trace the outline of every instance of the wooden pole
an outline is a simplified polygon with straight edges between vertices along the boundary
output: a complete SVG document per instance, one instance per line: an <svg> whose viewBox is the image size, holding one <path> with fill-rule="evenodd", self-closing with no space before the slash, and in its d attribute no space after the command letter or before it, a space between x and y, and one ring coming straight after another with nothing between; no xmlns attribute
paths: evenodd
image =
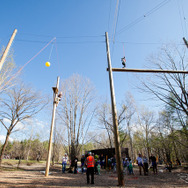
<svg viewBox="0 0 188 188"><path fill-rule="evenodd" d="M120 143L118 127L117 112L116 107L115 94L113 80L111 64L110 50L109 47L108 33L106 32L105 34L106 38L106 42L107 58L108 62L109 78L110 83L111 99L112 110L113 118L114 137L115 147L116 160L117 166L118 184L120 186L124 186L124 182L123 169L122 165L121 152Z"/></svg>
<svg viewBox="0 0 188 188"><path fill-rule="evenodd" d="M145 69L135 69L121 68L112 68L110 69L114 72L136 72L151 73L179 73L188 74L188 71L182 70L159 70L161 69L157 70L153 70L147 69L149 70ZM109 69L110 68L107 68L107 72Z"/></svg>
<svg viewBox="0 0 188 188"><path fill-rule="evenodd" d="M2 68L7 55L11 45L14 39L17 32L17 29L15 29L10 39L4 52L0 60L0 72Z"/></svg>
<svg viewBox="0 0 188 188"><path fill-rule="evenodd" d="M58 95L59 83L59 79L61 78L57 77L57 83L55 88L53 87L54 96L53 105L52 117L51 126L50 136L48 150L48 156L46 164L46 167L45 176L48 176L49 174L49 170L51 157L52 141L53 134L53 130L55 119L56 108L58 103Z"/></svg>

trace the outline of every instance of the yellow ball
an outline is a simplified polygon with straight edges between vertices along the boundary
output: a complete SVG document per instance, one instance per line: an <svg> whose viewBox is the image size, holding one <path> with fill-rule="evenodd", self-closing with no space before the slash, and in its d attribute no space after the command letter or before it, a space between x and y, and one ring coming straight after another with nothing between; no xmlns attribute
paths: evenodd
<svg viewBox="0 0 188 188"><path fill-rule="evenodd" d="M46 67L50 67L50 62L47 62L45 63Z"/></svg>

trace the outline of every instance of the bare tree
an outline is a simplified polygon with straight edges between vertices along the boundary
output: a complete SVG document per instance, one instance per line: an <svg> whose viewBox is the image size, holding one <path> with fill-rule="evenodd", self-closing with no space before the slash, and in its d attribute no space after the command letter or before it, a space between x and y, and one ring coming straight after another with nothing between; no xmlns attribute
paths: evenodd
<svg viewBox="0 0 188 188"><path fill-rule="evenodd" d="M105 102L101 104L100 108L98 108L97 117L98 115L98 122L99 122L101 126L100 127L101 129L105 129L107 133L108 137L108 142L103 146L106 147L107 145L107 143L109 143L108 146L112 148L114 146L113 143L113 130L114 132L113 125L112 114L111 105L106 102ZM125 128L122 123L125 119L125 113L126 109L125 105L121 105L119 110L118 111L118 127L120 135L120 146L122 147L124 142L127 135Z"/></svg>
<svg viewBox="0 0 188 188"><path fill-rule="evenodd" d="M159 126L160 124L163 129L163 130L167 130L168 136L166 136L168 139L170 143L166 146L169 147L169 145L171 145L174 152L171 151L172 155L174 154L174 159L175 157L177 161L179 159L182 153L184 153L184 151L187 151L188 145L188 135L186 134L184 129L180 129L179 131L179 126L180 122L177 116L176 115L176 108L171 107L173 106L168 106L166 105L164 110L161 112L160 113L160 117L162 120L161 119ZM161 134L165 134L165 132ZM187 156L187 152L185 152L186 154ZM181 148L183 149L180 149Z"/></svg>
<svg viewBox="0 0 188 188"><path fill-rule="evenodd" d="M154 129L155 125L154 118L154 114L153 112L146 109L147 108L142 108L140 114L140 118L139 123L141 127L141 128L143 131L144 143L143 143L145 147L148 158L149 157L151 152L151 138L152 132L156 131Z"/></svg>
<svg viewBox="0 0 188 188"><path fill-rule="evenodd" d="M109 142L113 142L113 140L109 140L108 134L106 134L106 130L102 131L101 131L92 139L93 145L94 143L95 148L100 149L109 148L113 148L113 145L109 145L112 144Z"/></svg>
<svg viewBox="0 0 188 188"><path fill-rule="evenodd" d="M125 119L127 127L127 130L129 138L131 151L131 158L133 161L134 156L133 149L132 131L132 129L131 122L136 110L135 102L133 96L132 97L131 93L127 93L125 97L124 108L126 109L125 112Z"/></svg>
<svg viewBox="0 0 188 188"><path fill-rule="evenodd" d="M13 58L13 52L11 51L7 57L2 68L0 72L0 93L4 92L5 91L9 88L14 85L15 81L15 74L13 74L13 72L15 68L15 64ZM2 54L3 53L0 53L0 57ZM3 49L2 51L4 51Z"/></svg>
<svg viewBox="0 0 188 188"><path fill-rule="evenodd" d="M173 152L172 144L173 140L168 136L170 135L169 126L171 126L170 123L170 118L166 116L168 116L166 111L162 111L159 113L159 117L156 123L156 126L158 134L158 138L160 141L161 146L162 150L161 148L163 155L163 159L164 157L165 161L169 162L171 160L172 150Z"/></svg>
<svg viewBox="0 0 188 188"><path fill-rule="evenodd" d="M177 110L183 114L182 116L184 120L184 125L186 119L188 115L188 88L187 84L188 82L188 78L186 74L179 74L181 73L173 74L169 74L165 73L163 74L159 73L161 74L154 74L151 79L151 77L147 77L147 81L142 81L144 88L141 89L145 91L146 91L153 95L166 104L171 106L173 103L172 107L177 109ZM159 55L151 56L149 60L150 64L154 65L156 69L157 68L163 70L163 69L178 70L187 70L188 66L187 52L188 52L186 48L180 49L175 46L166 46L166 47L160 49Z"/></svg>
<svg viewBox="0 0 188 188"><path fill-rule="evenodd" d="M110 104L109 106L107 103L103 103L99 109L98 110L98 118L99 124L103 125L102 126L101 129L105 129L107 133L108 137L108 141L109 142L105 143L105 148L107 143L108 147L112 148L113 146L113 132L112 117ZM95 140L98 141L98 140L99 139Z"/></svg>
<svg viewBox="0 0 188 188"><path fill-rule="evenodd" d="M7 97L3 100L1 102L1 106L0 117L1 117L0 121L5 128L6 128L7 132L5 141L1 150L0 157L0 164L1 164L3 156L10 134L15 131L17 131L20 129L15 129L20 123L24 124L24 121L32 117L37 114L40 110L42 110L47 103L45 103L43 97L40 97L38 93L34 92L33 92L31 88L26 88L22 83L19 87L15 87L11 88L9 92L7 93ZM11 123L9 125L5 124L3 120L7 120Z"/></svg>
<svg viewBox="0 0 188 188"><path fill-rule="evenodd" d="M187 74L168 74L155 74L151 77L148 77L147 80L142 82L144 87L141 90L146 91L150 94L163 102L167 108L163 113L163 126L168 130L167 134L163 134L164 128L160 130L160 136L165 149L166 157L169 161L172 154L172 150L174 149L175 155L178 159L178 151L180 147L183 148L187 146L188 136L187 122L188 116L188 78ZM150 64L159 69L164 70L162 69L179 70L187 70L188 66L188 61L187 48L183 47L178 47L174 45L169 45L162 48L161 49L158 55L152 55L149 60ZM169 142L173 147L169 151Z"/></svg>
<svg viewBox="0 0 188 188"><path fill-rule="evenodd" d="M55 161L58 162L61 158L62 154L62 150L65 150L66 153L68 153L67 148L67 144L65 144L64 135L63 136L62 132L66 131L65 127L62 127L61 123L58 127L58 124L56 120L55 124L54 129L53 149L52 160L52 165L54 165Z"/></svg>
<svg viewBox="0 0 188 188"><path fill-rule="evenodd" d="M66 127L67 135L67 137L65 133L64 136L67 141L67 145L69 148L69 154L71 158L71 160L76 156L74 155L78 155L81 148L81 143L83 143L87 135L87 133L91 125L94 116L95 110L96 109L94 104L95 94L95 90L93 86L89 80L79 75L75 74L68 79L63 82L60 88L63 92L62 96L62 100L60 104L59 105L59 116L62 120L62 124Z"/></svg>

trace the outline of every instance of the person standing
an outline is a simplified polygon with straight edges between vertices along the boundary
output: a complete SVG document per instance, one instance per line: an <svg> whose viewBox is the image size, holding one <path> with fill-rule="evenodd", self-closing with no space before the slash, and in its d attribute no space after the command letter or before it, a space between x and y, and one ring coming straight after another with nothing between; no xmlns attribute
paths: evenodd
<svg viewBox="0 0 188 188"><path fill-rule="evenodd" d="M139 172L141 176L142 175L142 171L143 165L142 155L140 153L139 156L137 158L137 163L139 168Z"/></svg>
<svg viewBox="0 0 188 188"><path fill-rule="evenodd" d="M98 157L99 159L98 155L94 155L95 164L94 169L94 173L97 174L98 174L98 167L97 169L98 161Z"/></svg>
<svg viewBox="0 0 188 188"><path fill-rule="evenodd" d="M144 175L148 175L148 160L146 156L144 156L143 159L143 165L144 171Z"/></svg>
<svg viewBox="0 0 188 188"><path fill-rule="evenodd" d="M150 161L152 162L153 172L155 174L157 174L157 166L156 157L152 154L151 153Z"/></svg>
<svg viewBox="0 0 188 188"><path fill-rule="evenodd" d="M89 151L88 156L86 160L87 172L86 171L87 180L87 184L89 184L90 182L90 178L89 177L91 173L91 185L92 184L94 184L94 169L95 163L94 156L93 158L91 151L90 153Z"/></svg>
<svg viewBox="0 0 188 188"><path fill-rule="evenodd" d="M105 168L104 167L104 160L105 162L103 154L100 155L100 159L101 169Z"/></svg>
<svg viewBox="0 0 188 188"><path fill-rule="evenodd" d="M67 163L68 159L67 153L66 152L62 159L62 173L65 173Z"/></svg>
<svg viewBox="0 0 188 188"><path fill-rule="evenodd" d="M113 170L114 174L116 171L116 156L114 155L113 159L112 157Z"/></svg>
<svg viewBox="0 0 188 188"><path fill-rule="evenodd" d="M85 156L86 155L82 154L81 162L82 174L84 173L84 168L85 160Z"/></svg>
<svg viewBox="0 0 188 188"><path fill-rule="evenodd" d="M74 161L74 174L77 174L77 164L78 160L77 156L75 156Z"/></svg>
<svg viewBox="0 0 188 188"><path fill-rule="evenodd" d="M110 158L108 158L108 164L109 172L111 169L112 163L112 159Z"/></svg>
<svg viewBox="0 0 188 188"><path fill-rule="evenodd" d="M122 159L123 168L123 172L125 175L126 171L126 165L125 158Z"/></svg>
<svg viewBox="0 0 188 188"><path fill-rule="evenodd" d="M101 167L99 161L97 163L97 167L98 175L100 175L100 169Z"/></svg>
<svg viewBox="0 0 188 188"><path fill-rule="evenodd" d="M132 161L129 157L128 169L129 173L129 175L133 174L134 176L133 168Z"/></svg>
<svg viewBox="0 0 188 188"><path fill-rule="evenodd" d="M126 61L125 56L122 58L121 59L123 67L124 69L126 66Z"/></svg>

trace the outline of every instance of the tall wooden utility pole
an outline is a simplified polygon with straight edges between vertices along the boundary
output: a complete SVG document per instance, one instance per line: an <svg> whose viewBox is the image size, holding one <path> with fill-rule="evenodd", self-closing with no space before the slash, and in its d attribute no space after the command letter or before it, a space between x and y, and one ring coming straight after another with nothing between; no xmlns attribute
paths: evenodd
<svg viewBox="0 0 188 188"><path fill-rule="evenodd" d="M117 166L118 184L120 186L124 186L124 181L123 170L121 158L121 154L120 141L118 127L117 112L116 107L115 94L113 81L112 70L111 63L110 50L109 45L108 34L107 32L105 33L106 39L106 43L107 57L108 63L109 79L110 83L111 99L112 110L113 118L114 137L115 147L116 160Z"/></svg>
<svg viewBox="0 0 188 188"><path fill-rule="evenodd" d="M57 77L57 82L56 87L51 88L53 89L53 107L52 116L51 127L50 136L48 150L48 156L46 164L46 167L45 176L48 176L49 174L50 161L51 157L52 141L53 134L53 130L55 119L56 108L59 102L58 92L59 88L59 81L60 77Z"/></svg>
<svg viewBox="0 0 188 188"><path fill-rule="evenodd" d="M11 45L14 39L17 32L17 29L15 29L10 39L4 52L0 60L0 72L2 68L7 55Z"/></svg>

